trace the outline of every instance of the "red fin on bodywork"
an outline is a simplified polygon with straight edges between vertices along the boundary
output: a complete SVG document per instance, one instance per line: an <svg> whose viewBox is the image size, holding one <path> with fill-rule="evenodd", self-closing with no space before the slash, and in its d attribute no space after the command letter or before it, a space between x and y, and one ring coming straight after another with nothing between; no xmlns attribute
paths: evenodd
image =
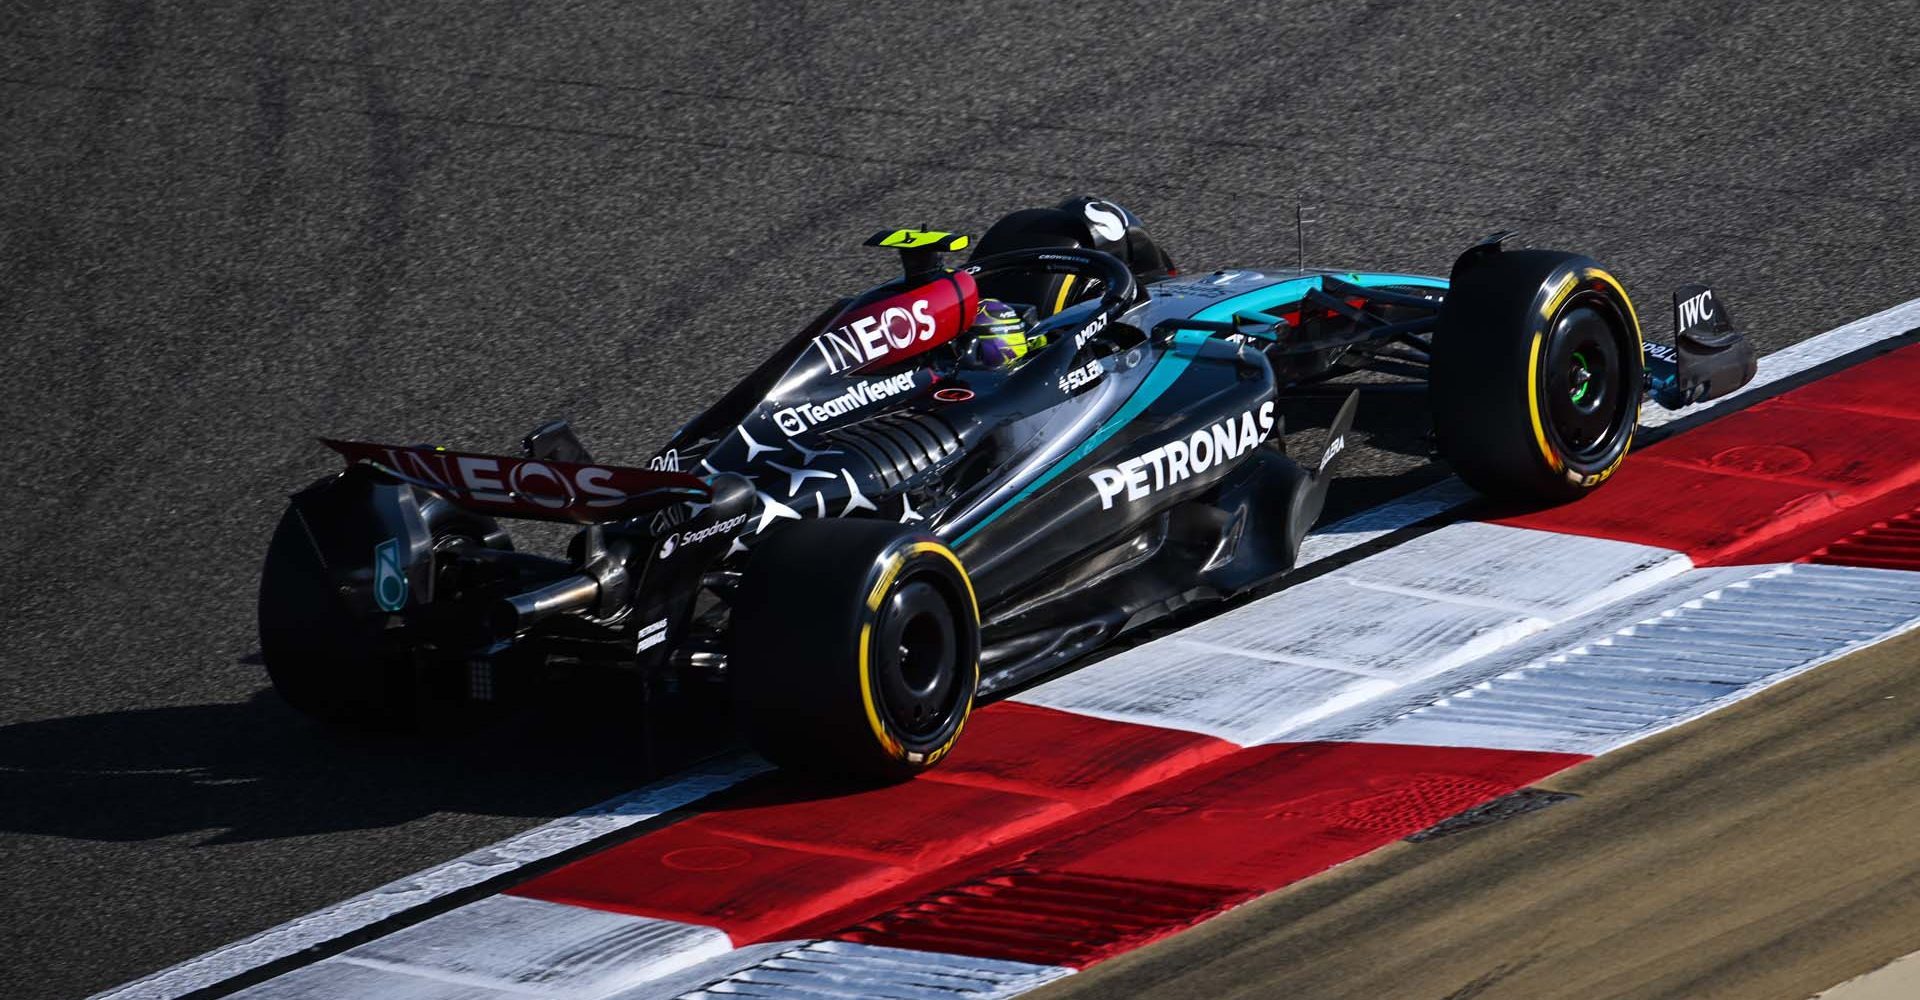
<svg viewBox="0 0 1920 1000"><path fill-rule="evenodd" d="M860 375L891 367L947 342L969 329L978 304L978 288L972 276L964 271L945 274L932 281L885 298L848 308L829 323L829 327L814 337L811 346L826 360L829 371L843 375Z"/></svg>
<svg viewBox="0 0 1920 1000"><path fill-rule="evenodd" d="M475 511L504 516L579 523L625 520L685 501L706 501L712 493L703 479L686 473L448 451L437 448L322 439L322 443L352 462L363 462Z"/></svg>

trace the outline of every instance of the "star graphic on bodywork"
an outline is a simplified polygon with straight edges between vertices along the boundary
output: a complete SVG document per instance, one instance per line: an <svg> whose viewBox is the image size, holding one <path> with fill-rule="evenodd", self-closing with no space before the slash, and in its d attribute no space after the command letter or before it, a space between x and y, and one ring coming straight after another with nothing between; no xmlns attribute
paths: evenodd
<svg viewBox="0 0 1920 1000"><path fill-rule="evenodd" d="M900 519L900 523L907 523L925 520L923 516L914 511L907 496L902 494L903 508L903 513Z"/></svg>
<svg viewBox="0 0 1920 1000"><path fill-rule="evenodd" d="M751 463L761 452L770 452L777 453L781 450L778 445L772 446L762 445L750 434L743 424L737 431L748 449L744 462Z"/></svg>
<svg viewBox="0 0 1920 1000"><path fill-rule="evenodd" d="M770 461L766 463L772 468L781 471L789 476L789 498L794 497L802 484L810 478L818 478L829 479L834 478L833 473L820 470L815 470L804 468L794 468Z"/></svg>
<svg viewBox="0 0 1920 1000"><path fill-rule="evenodd" d="M863 509L877 512L877 506L868 499L859 488L850 471L843 469L841 474L847 485L849 494L845 506L839 516L843 518L856 509Z"/></svg>
<svg viewBox="0 0 1920 1000"><path fill-rule="evenodd" d="M796 441L790 441L789 444L801 454L803 461L802 465L810 465L815 458L828 455L845 454L841 450L835 449L814 450L810 449Z"/></svg>
<svg viewBox="0 0 1920 1000"><path fill-rule="evenodd" d="M756 534L763 532L774 520L785 518L799 520L803 517L796 511L764 492L755 492L762 505L760 518L755 530Z"/></svg>

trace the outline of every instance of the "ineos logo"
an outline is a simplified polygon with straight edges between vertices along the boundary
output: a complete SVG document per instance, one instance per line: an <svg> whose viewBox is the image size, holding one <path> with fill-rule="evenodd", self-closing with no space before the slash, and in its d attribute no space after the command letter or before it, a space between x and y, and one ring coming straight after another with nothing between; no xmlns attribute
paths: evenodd
<svg viewBox="0 0 1920 1000"><path fill-rule="evenodd" d="M474 500L498 503L518 499L549 510L562 510L574 506L582 492L596 498L585 501L587 507L608 507L624 502L627 495L606 485L614 476L610 470L589 465L575 469L571 481L546 463L463 455L456 457L452 465L458 479L447 477L445 468L435 469L426 463L432 458L412 451L399 451L402 460L397 466L430 482L462 487Z"/></svg>
<svg viewBox="0 0 1920 1000"><path fill-rule="evenodd" d="M918 334L913 314L904 308L896 306L883 311L880 322L889 345L895 349L904 349L912 345Z"/></svg>
<svg viewBox="0 0 1920 1000"><path fill-rule="evenodd" d="M514 496L548 509L561 510L571 506L577 498L567 481L551 468L542 463L527 462L515 466L508 475L510 490ZM532 485L543 481L551 485L543 490L535 490Z"/></svg>

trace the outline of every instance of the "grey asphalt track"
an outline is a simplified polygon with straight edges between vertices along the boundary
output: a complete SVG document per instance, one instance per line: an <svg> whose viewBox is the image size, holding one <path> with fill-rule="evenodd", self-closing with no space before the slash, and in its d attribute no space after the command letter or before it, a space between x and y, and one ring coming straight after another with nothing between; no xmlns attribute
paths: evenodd
<svg viewBox="0 0 1920 1000"><path fill-rule="evenodd" d="M977 232L1004 211L1092 191L1134 207L1188 269L1292 261L1295 199L1310 204L1308 261L1442 272L1461 245L1500 227L1601 257L1639 298L1650 333L1665 333L1667 289L1706 278L1768 351L1920 294L1914 269L1920 30L1909 4L1559 3L1002 3L332 3L9 0L0 12L0 417L8 441L0 557L0 962L9 996L75 996L107 987L631 787L717 733L644 733L628 703L605 696L430 744L334 739L303 724L266 691L251 625L257 564L285 492L333 468L315 433L504 450L540 420L565 414L607 459L640 457L833 293L884 278L892 262L857 244L877 227L925 223ZM1369 444L1336 502L1349 511L1435 475L1405 400L1362 411Z"/></svg>

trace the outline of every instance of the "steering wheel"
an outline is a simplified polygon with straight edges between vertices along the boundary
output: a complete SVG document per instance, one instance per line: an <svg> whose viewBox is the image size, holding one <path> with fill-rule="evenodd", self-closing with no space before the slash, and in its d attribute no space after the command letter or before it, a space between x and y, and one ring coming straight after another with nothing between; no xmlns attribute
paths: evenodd
<svg viewBox="0 0 1920 1000"><path fill-rule="evenodd" d="M1116 256L1099 250L1080 248L1033 248L1008 251L978 259L960 268L979 281L1010 272L1064 274L1101 282L1102 292L1096 309L1075 334L1076 343L1099 333L1136 303L1138 296L1138 285L1129 267ZM1047 331L1055 319L1067 315L1065 310L1039 324L1034 332Z"/></svg>

